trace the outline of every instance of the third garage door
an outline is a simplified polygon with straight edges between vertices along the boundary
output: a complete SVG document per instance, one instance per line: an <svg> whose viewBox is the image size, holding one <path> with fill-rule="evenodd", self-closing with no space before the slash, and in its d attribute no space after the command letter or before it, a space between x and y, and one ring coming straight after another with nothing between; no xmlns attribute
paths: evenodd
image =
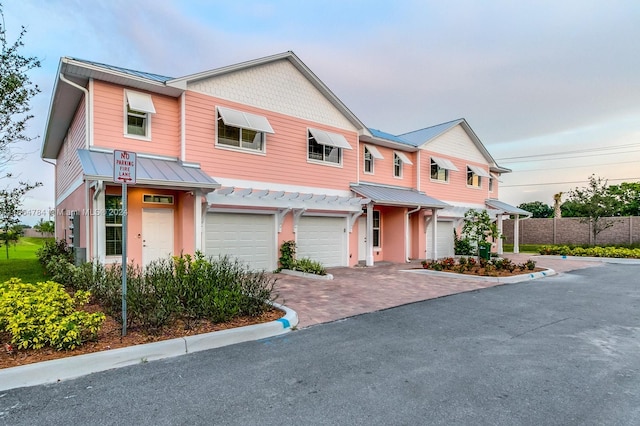
<svg viewBox="0 0 640 426"><path fill-rule="evenodd" d="M324 217L302 216L299 221L297 231L297 257L302 258L307 257L313 260L320 262L326 267L347 266L347 258L346 254L347 244L346 240L347 236L346 228L347 226L347 220L343 217Z"/></svg>

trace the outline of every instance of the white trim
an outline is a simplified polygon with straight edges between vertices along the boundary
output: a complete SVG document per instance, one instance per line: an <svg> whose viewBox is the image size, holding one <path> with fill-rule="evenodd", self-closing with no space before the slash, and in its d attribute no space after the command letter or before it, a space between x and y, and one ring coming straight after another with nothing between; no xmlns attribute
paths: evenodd
<svg viewBox="0 0 640 426"><path fill-rule="evenodd" d="M251 214L272 215L276 216L277 210L253 209L240 209L228 208L208 207L205 214L212 213L244 213Z"/></svg>
<svg viewBox="0 0 640 426"><path fill-rule="evenodd" d="M328 132L323 130L312 128L308 128L308 131L318 144L338 148L351 150L353 148L351 146L343 135L336 133Z"/></svg>
<svg viewBox="0 0 640 426"><path fill-rule="evenodd" d="M129 93L149 96L150 99L152 95L130 91L124 88L123 107L123 136L126 138L139 140L146 141L151 141L151 113L147 111L141 110L145 115L145 135L137 135L128 133L128 123L129 107L130 107L128 95ZM151 100L151 108L147 107L147 109L152 109L155 114L155 109ZM134 99L135 95L131 98ZM135 108L130 108L133 110Z"/></svg>
<svg viewBox="0 0 640 426"><path fill-rule="evenodd" d="M88 137L88 147L93 146L94 136L93 127L94 129L94 109L93 105L94 99L93 93L94 87L94 79L90 77L89 82L88 96L89 100L85 99L85 102L89 102L88 110L84 110L89 113L89 119L85 121L88 128L86 134Z"/></svg>
<svg viewBox="0 0 640 426"><path fill-rule="evenodd" d="M125 89L125 97L127 105L133 110L150 114L155 114L156 112L152 99L152 96L149 94Z"/></svg>
<svg viewBox="0 0 640 426"><path fill-rule="evenodd" d="M180 113L181 117L180 132L180 143L181 151L180 158L183 163L186 159L186 99L186 92L183 92L180 97Z"/></svg>
<svg viewBox="0 0 640 426"><path fill-rule="evenodd" d="M368 144L364 144L365 148L368 149L374 159L381 160L385 159L384 158L378 149L374 145Z"/></svg>
<svg viewBox="0 0 640 426"><path fill-rule="evenodd" d="M459 170L450 160L438 157L432 156L430 158L431 160L430 165L431 167L431 162L435 162L438 166L440 168L452 171L459 171Z"/></svg>
<svg viewBox="0 0 640 426"><path fill-rule="evenodd" d="M352 197L351 190L339 190L326 188L294 185L289 184L275 183L260 181L256 181L219 177L211 177L215 180L223 187L251 188L255 190L264 190L283 191L289 193L293 193L297 192L302 193L308 193L316 195L340 196L345 197Z"/></svg>
<svg viewBox="0 0 640 426"><path fill-rule="evenodd" d="M275 133L267 118L263 116L233 109L221 106L217 106L217 110L219 115L227 126L256 131L260 133L269 133L273 134Z"/></svg>
<svg viewBox="0 0 640 426"><path fill-rule="evenodd" d="M398 156L401 160L404 163L410 165L414 165L406 154L399 151L394 151L394 154Z"/></svg>
<svg viewBox="0 0 640 426"><path fill-rule="evenodd" d="M67 190L63 192L61 196L56 199L56 205L59 205L61 203L74 192L80 187L81 187L84 181L83 177L81 175L79 178L75 180Z"/></svg>

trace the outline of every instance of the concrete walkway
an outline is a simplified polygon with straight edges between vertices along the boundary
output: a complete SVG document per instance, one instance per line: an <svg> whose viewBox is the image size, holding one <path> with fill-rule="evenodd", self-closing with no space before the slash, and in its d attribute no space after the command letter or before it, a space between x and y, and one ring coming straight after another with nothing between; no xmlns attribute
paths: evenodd
<svg viewBox="0 0 640 426"><path fill-rule="evenodd" d="M333 268L329 271L335 278L330 281L316 280L278 274L278 289L281 297L279 301L297 312L301 328L419 301L500 285L495 282L477 281L464 276L443 277L400 272L404 270L422 267L418 261L406 264L380 264L367 268ZM535 260L538 267L549 268L559 273L590 267L601 266L602 262L598 262L521 254L505 254L516 263L522 263L529 259Z"/></svg>

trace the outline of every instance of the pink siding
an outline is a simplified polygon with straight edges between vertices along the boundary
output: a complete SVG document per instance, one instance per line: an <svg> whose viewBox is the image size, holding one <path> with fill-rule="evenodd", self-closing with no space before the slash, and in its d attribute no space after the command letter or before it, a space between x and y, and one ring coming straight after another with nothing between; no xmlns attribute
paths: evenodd
<svg viewBox="0 0 640 426"><path fill-rule="evenodd" d="M56 183L56 188L55 193L56 199L61 196L64 192L70 189L72 185L82 174L81 164L76 153L77 149L84 148L86 135L85 130L86 126L84 97L78 106L72 122L70 126L65 140L56 159L55 175Z"/></svg>
<svg viewBox="0 0 640 426"><path fill-rule="evenodd" d="M409 223L410 228L411 242L410 252L409 257L412 259L424 259L426 254L426 236L425 219L424 210L411 215Z"/></svg>
<svg viewBox="0 0 640 426"><path fill-rule="evenodd" d="M98 147L103 147L111 149L122 149L134 151L140 153L145 153L176 157L180 156L180 99L151 93L156 113L151 115L151 140L141 140L125 136L125 92L123 87L99 81L95 81L93 85L93 111L94 125L93 129L94 135L93 144Z"/></svg>
<svg viewBox="0 0 640 426"><path fill-rule="evenodd" d="M430 175L430 162L431 154L427 151L421 152L421 172L421 190L425 192L430 196L444 201L465 202L475 204L484 204L485 200L489 198L488 185L488 178L482 178L482 188L468 187L466 170L468 165L473 165L484 168L488 173L488 166L485 164L474 163L466 160L440 154L434 156L451 160L458 169L458 171L449 171L449 182L443 182L431 180Z"/></svg>
<svg viewBox="0 0 640 426"><path fill-rule="evenodd" d="M293 117L232 102L189 91L186 96L186 160L199 163L204 171L211 175L229 178L347 190L349 183L356 180L357 133L327 126ZM216 135L216 106L223 106L267 117L276 134L268 134L266 140L266 155L250 153L215 147ZM352 147L352 150L343 150L342 167L307 162L307 127L316 128L343 135Z"/></svg>
<svg viewBox="0 0 640 426"><path fill-rule="evenodd" d="M69 212L76 211L80 214L80 241L74 241L74 244L79 247L85 247L86 231L86 222L84 214L87 210L85 206L85 187L83 184L74 191L59 204L56 206L55 225L55 235L56 239L65 239L68 243L72 242L69 238L72 232L70 228L71 222L69 219Z"/></svg>
<svg viewBox="0 0 640 426"><path fill-rule="evenodd" d="M394 150L386 147L376 146L384 158L382 160L374 159L374 170L373 174L364 172L364 158L365 144L361 143L359 151L360 153L359 164L360 174L360 181L389 185L400 186L411 188L416 188L416 172L418 165L416 153L402 151L413 163L413 165L403 164L403 171L402 178L398 178L394 176Z"/></svg>
<svg viewBox="0 0 640 426"><path fill-rule="evenodd" d="M375 209L380 211L381 225L381 241L380 239L381 248L377 256L374 248L374 261L386 261L400 263L406 263L406 257L405 229L404 222L407 210L406 208L391 207L385 206L376 206Z"/></svg>

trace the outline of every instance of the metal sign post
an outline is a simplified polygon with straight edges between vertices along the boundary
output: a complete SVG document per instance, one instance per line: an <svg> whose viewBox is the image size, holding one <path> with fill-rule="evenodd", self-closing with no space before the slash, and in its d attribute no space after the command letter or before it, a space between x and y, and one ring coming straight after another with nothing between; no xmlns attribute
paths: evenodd
<svg viewBox="0 0 640 426"><path fill-rule="evenodd" d="M122 182L122 209L121 213L122 217L122 336L126 336L127 312L127 305L126 301L127 289L127 224L128 220L127 201L127 184L136 184L136 166L137 168L136 154L132 152L114 150L114 182Z"/></svg>

